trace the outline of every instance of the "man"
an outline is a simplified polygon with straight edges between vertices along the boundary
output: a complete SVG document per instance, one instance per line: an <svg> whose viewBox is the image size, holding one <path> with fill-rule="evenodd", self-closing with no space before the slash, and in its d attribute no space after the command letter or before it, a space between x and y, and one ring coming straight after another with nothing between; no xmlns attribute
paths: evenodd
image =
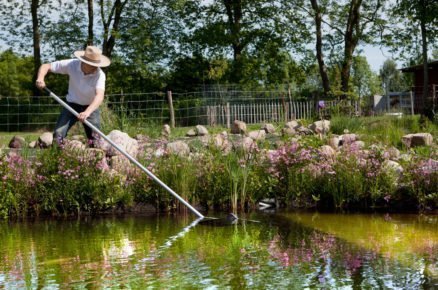
<svg viewBox="0 0 438 290"><path fill-rule="evenodd" d="M96 127L100 129L100 114L99 107L103 101L105 89L105 82L106 78L104 72L99 68L110 66L110 60L104 56L99 48L93 46L89 46L83 51L74 51L75 59L62 60L44 64L39 68L36 85L40 90L46 86L45 81L45 76L49 72L69 75L69 84L67 98L66 98L68 105L72 107L80 115L76 118L71 112L64 108L59 116L54 133L54 138L59 144L66 136L68 131L78 120L82 122L87 120ZM91 129L84 124L84 128L90 145L93 145L96 138Z"/></svg>

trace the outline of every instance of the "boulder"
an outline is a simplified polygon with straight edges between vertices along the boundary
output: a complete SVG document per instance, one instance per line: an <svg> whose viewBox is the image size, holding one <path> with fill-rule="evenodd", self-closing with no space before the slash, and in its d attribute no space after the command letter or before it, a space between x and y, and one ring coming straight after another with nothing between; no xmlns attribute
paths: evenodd
<svg viewBox="0 0 438 290"><path fill-rule="evenodd" d="M166 148L169 153L174 154L181 156L188 156L190 152L190 150L189 145L182 141L176 141L174 142L168 143Z"/></svg>
<svg viewBox="0 0 438 290"><path fill-rule="evenodd" d="M400 177L403 172L403 168L398 162L391 160L385 160L382 165L382 168L387 171L392 171L397 173Z"/></svg>
<svg viewBox="0 0 438 290"><path fill-rule="evenodd" d="M303 126L301 126L297 128L296 131L299 135L313 135L313 133L315 132L310 129Z"/></svg>
<svg viewBox="0 0 438 290"><path fill-rule="evenodd" d="M341 137L342 145L348 144L352 144L354 142L358 140L358 136L356 134L352 134L346 133L348 134L343 134Z"/></svg>
<svg viewBox="0 0 438 290"><path fill-rule="evenodd" d="M16 135L17 136L13 136L9 143L9 148L18 149L27 147L27 144L24 138Z"/></svg>
<svg viewBox="0 0 438 290"><path fill-rule="evenodd" d="M161 136L165 138L168 138L169 137L171 133L171 129L169 125L168 124L164 124L161 132Z"/></svg>
<svg viewBox="0 0 438 290"><path fill-rule="evenodd" d="M350 147L356 150L360 150L364 148L365 148L365 143L362 141L354 141L354 142L350 144Z"/></svg>
<svg viewBox="0 0 438 290"><path fill-rule="evenodd" d="M317 121L310 125L309 124L309 129L318 134L325 134L329 132L330 128L330 121L328 120L319 120L321 121Z"/></svg>
<svg viewBox="0 0 438 290"><path fill-rule="evenodd" d="M281 133L282 131L282 136L294 136L296 133L295 129L290 127L283 127Z"/></svg>
<svg viewBox="0 0 438 290"><path fill-rule="evenodd" d="M431 146L433 142L433 138L431 134L429 133L417 133L415 134L409 134L402 137L402 142L409 148L419 146Z"/></svg>
<svg viewBox="0 0 438 290"><path fill-rule="evenodd" d="M186 134L187 137L193 137L197 136L197 133L195 129L189 129L189 130Z"/></svg>
<svg viewBox="0 0 438 290"><path fill-rule="evenodd" d="M295 130L301 126L296 120L292 120L292 121L287 122L284 127L285 128L290 128Z"/></svg>
<svg viewBox="0 0 438 290"><path fill-rule="evenodd" d="M257 146L253 139L249 137L243 137L239 139L238 139L233 142L233 148L237 150L242 150L246 152L249 152L256 148Z"/></svg>
<svg viewBox="0 0 438 290"><path fill-rule="evenodd" d="M85 136L81 135L74 135L69 139L74 140L76 140L81 142L85 144L88 142L87 138Z"/></svg>
<svg viewBox="0 0 438 290"><path fill-rule="evenodd" d="M275 133L275 126L274 128L273 124L267 123L268 124L264 124L261 129L265 131L267 134L271 134Z"/></svg>
<svg viewBox="0 0 438 290"><path fill-rule="evenodd" d="M121 174L129 176L136 172L138 170L140 170L136 167L124 156L119 155L115 156L112 156L110 160L111 168L113 170Z"/></svg>
<svg viewBox="0 0 438 290"><path fill-rule="evenodd" d="M247 127L245 122L237 120L235 120L232 125L231 128L231 133L234 134L246 134L247 130Z"/></svg>
<svg viewBox="0 0 438 290"><path fill-rule="evenodd" d="M218 147L222 147L225 142L227 139L226 135L224 135L222 133L214 135L213 140L214 145Z"/></svg>
<svg viewBox="0 0 438 290"><path fill-rule="evenodd" d="M53 143L53 133L51 132L46 132L42 134L41 134L38 139L38 146L41 148L46 148L50 147Z"/></svg>
<svg viewBox="0 0 438 290"><path fill-rule="evenodd" d="M256 141L265 140L266 136L266 131L264 130L259 130L255 131L250 131L247 136Z"/></svg>
<svg viewBox="0 0 438 290"><path fill-rule="evenodd" d="M209 134L209 133L206 127L201 125L197 125L196 127L196 131L198 136L204 136Z"/></svg>
<svg viewBox="0 0 438 290"><path fill-rule="evenodd" d="M65 150L74 151L81 151L85 150L86 147L81 141L77 140L69 140L65 139L64 142L64 148Z"/></svg>
<svg viewBox="0 0 438 290"><path fill-rule="evenodd" d="M226 132L221 132L223 133L217 134L212 138L214 146L215 146L219 148L226 153L230 152L232 149L232 145L227 138L228 136Z"/></svg>
<svg viewBox="0 0 438 290"><path fill-rule="evenodd" d="M88 159L86 160L101 160L105 159L106 160L105 156L106 152L101 149L95 148L85 148L84 152L84 156Z"/></svg>
<svg viewBox="0 0 438 290"><path fill-rule="evenodd" d="M166 155L167 152L166 151L164 148L159 148L153 152L153 156L158 158L163 156Z"/></svg>
<svg viewBox="0 0 438 290"><path fill-rule="evenodd" d="M400 156L400 152L397 148L393 147L389 147L385 152L385 157L389 158L391 160L398 160Z"/></svg>
<svg viewBox="0 0 438 290"><path fill-rule="evenodd" d="M341 138L338 136L335 135L331 137L328 140L328 145L334 149L337 150L341 144Z"/></svg>
<svg viewBox="0 0 438 290"><path fill-rule="evenodd" d="M138 141L130 137L128 134L118 130L113 130L106 136L122 149L136 159L138 152ZM111 156L122 155L117 149L113 148L113 146L104 140L100 139L96 147L105 151L107 156Z"/></svg>

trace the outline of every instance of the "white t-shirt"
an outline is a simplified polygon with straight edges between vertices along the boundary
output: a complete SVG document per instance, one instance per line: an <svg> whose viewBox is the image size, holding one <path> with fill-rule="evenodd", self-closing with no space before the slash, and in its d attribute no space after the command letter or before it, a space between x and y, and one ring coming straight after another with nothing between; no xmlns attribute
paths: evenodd
<svg viewBox="0 0 438 290"><path fill-rule="evenodd" d="M81 61L78 59L71 59L67 60L56 61L51 64L51 72L62 74L69 74L69 85L67 97L67 101L70 102L82 105L89 105L93 100L96 95L96 89L100 89L105 90L105 83L106 77L103 71L99 67L94 74L85 75L81 69Z"/></svg>

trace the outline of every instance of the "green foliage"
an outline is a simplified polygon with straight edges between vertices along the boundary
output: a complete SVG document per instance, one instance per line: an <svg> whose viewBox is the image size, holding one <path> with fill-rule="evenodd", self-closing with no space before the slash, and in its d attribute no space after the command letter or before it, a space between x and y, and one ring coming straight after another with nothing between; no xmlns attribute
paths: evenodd
<svg viewBox="0 0 438 290"><path fill-rule="evenodd" d="M385 92L383 93L390 92L408 91L412 84L412 80L407 79L407 76L403 76L401 72L397 67L397 65L395 61L391 59L387 59L384 63L379 73L380 77L385 88Z"/></svg>
<svg viewBox="0 0 438 290"><path fill-rule="evenodd" d="M196 194L194 195L199 175L197 163L189 162L184 158L174 154L172 154L156 161L157 163L155 172L158 178L159 178L166 184L181 196L184 200L195 201ZM157 199L156 203L160 205L159 208L164 204L169 204L170 198L169 193L156 183L154 183L151 190L156 193ZM183 205L180 209L186 209Z"/></svg>
<svg viewBox="0 0 438 290"><path fill-rule="evenodd" d="M356 95L363 101L366 97L382 93L380 86L380 82L377 76L371 69L365 57L363 56L357 56L353 58L353 62L351 76L352 80L351 81L353 89Z"/></svg>
<svg viewBox="0 0 438 290"><path fill-rule="evenodd" d="M363 131L365 129L363 119L359 118L353 118L344 116L336 115L330 119L330 130L333 134L337 134L340 135L344 134L344 130L348 130L350 132L355 133L359 133Z"/></svg>
<svg viewBox="0 0 438 290"><path fill-rule="evenodd" d="M112 64L107 70L107 93L158 91L171 88L175 91L192 91L203 85L235 83L244 88L261 88L268 89L286 85L291 88L296 98L308 98L322 93L319 69L315 59L315 52L304 45L314 42L315 32L311 3L299 1L188 1L172 0L134 1L102 1L95 6L103 13L94 13L95 34L94 45L103 45L107 53L111 53ZM434 1L398 1L386 8L385 1L362 1L357 19L359 23L353 31L351 43L345 43L349 12L356 2L352 1L318 1L323 17L329 30L324 29L322 43L333 96L363 97L381 90L378 80L356 48L357 44L379 44L381 34L386 44L399 51L408 51L408 58L420 55L419 45L420 33L418 23L425 23L429 51L436 41L437 6ZM42 1L22 1L6 3L0 9L2 30L0 34L6 46L21 54L32 54L33 33L41 40L41 57L45 62L71 57L73 51L82 48L87 40L87 1L74 2ZM8 51L1 54L10 58L5 63L0 62L0 95L31 95L34 88L31 76L35 73L31 57L22 57L23 62L11 60ZM64 95L67 89L66 78L49 76L47 84L59 94ZM389 87L399 88L409 86L408 80L399 82L399 72L385 64L382 70L389 69L391 75L398 74L391 79ZM345 62L352 79L346 89L341 84L341 68ZM35 4L38 26L32 27L31 4ZM386 82L388 73L381 73L381 81ZM389 20L393 23L392 30L387 29ZM343 53L349 49L353 50L349 56ZM35 49L35 62L40 61ZM378 17L387 12L390 17Z"/></svg>
<svg viewBox="0 0 438 290"><path fill-rule="evenodd" d="M112 176L101 169L102 162L106 162L103 157L92 153L86 154L73 151L62 150L55 147L53 149L45 151L39 156L40 160L47 160L36 173L44 177L38 184L38 193L43 193L38 197L42 212L49 212L63 214L79 213L83 211L90 213L103 211L113 209L119 203L129 204L131 199L125 190L121 179L117 176Z"/></svg>
<svg viewBox="0 0 438 290"><path fill-rule="evenodd" d="M419 64L417 56L421 56L421 61L427 61L428 59L429 44L433 44L436 40L437 34L436 26L438 22L438 5L436 1L430 0L422 1L424 0L400 0L392 5L390 19L394 21L385 34L384 39L394 51L400 54L401 58L408 60L416 59L415 64ZM421 28L423 26L423 32Z"/></svg>
<svg viewBox="0 0 438 290"><path fill-rule="evenodd" d="M404 173L404 183L408 189L408 193L418 202L419 209L432 209L438 207L438 162L434 159L431 158L427 159L416 157L417 160L413 160L410 164L407 164L407 169Z"/></svg>
<svg viewBox="0 0 438 290"><path fill-rule="evenodd" d="M119 204L129 205L132 199L126 191L120 178L102 171L99 166L103 160L91 155L80 155L76 152L63 151L57 148L53 148L42 152L31 159L25 159L20 155L2 156L0 160L0 176L2 176L2 185L0 189L0 197L2 201L0 211L3 216L6 214L15 216L40 213L56 215L66 215L83 212L90 213L96 213L115 208Z"/></svg>
<svg viewBox="0 0 438 290"><path fill-rule="evenodd" d="M10 49L0 53L0 96L30 96L32 89L32 75L28 72L32 71L33 61L31 57L21 57L17 55Z"/></svg>
<svg viewBox="0 0 438 290"><path fill-rule="evenodd" d="M169 154L157 157L154 151L165 152L165 142L145 142L147 148L139 154L138 160L178 193L191 202L211 208L247 209L260 199L275 197L283 204L301 207L353 208L388 207L399 205L422 209L434 209L437 205L436 161L438 157L436 145L406 149L400 140L403 135L416 132L429 132L436 139L438 127L428 119L417 116L406 116L399 118L388 116L364 118L349 118L335 115L331 121L331 133L342 135L345 129L360 136L366 147L363 151L354 144L344 143L340 152L333 156L319 149L328 142L316 136L303 136L293 141L287 138L274 137L259 143L248 151L236 148L241 137L229 136L228 141L234 144L232 151L224 151L212 143L207 146L199 139L191 142L191 156L180 156ZM129 209L133 203L144 203L156 205L157 210L171 210L175 208L174 199L157 184L134 166L125 164L116 169L121 172L109 171L105 159L88 151L80 153L71 149L56 147L40 151L22 150L19 155L11 153L0 157L0 217L44 214L61 215L98 213L118 209ZM124 129L129 131L159 136L162 125L154 124L145 125L126 122ZM400 171L388 162L391 147L397 147L404 155L396 161L402 166ZM172 129L171 140L184 136L188 128ZM119 115L108 115L108 123L119 123ZM210 134L220 133L225 128L211 128ZM250 125L249 129L257 129L257 125Z"/></svg>
<svg viewBox="0 0 438 290"><path fill-rule="evenodd" d="M437 126L434 126L432 122L417 115L411 116L404 116L400 118L389 116L374 117L370 118L362 117L351 118L346 116L334 115L331 120L331 132L340 135L344 133L344 130L360 135L362 140L370 144L375 143L379 143L403 149L403 144L400 142L403 136L410 133L424 132L431 133L432 136L437 136Z"/></svg>

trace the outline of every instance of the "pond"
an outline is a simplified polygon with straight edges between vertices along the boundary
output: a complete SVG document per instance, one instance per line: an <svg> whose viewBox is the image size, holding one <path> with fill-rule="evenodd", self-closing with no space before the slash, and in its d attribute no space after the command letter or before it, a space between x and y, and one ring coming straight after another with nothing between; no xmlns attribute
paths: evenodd
<svg viewBox="0 0 438 290"><path fill-rule="evenodd" d="M430 289L438 287L438 215L352 214L307 213L287 212L267 213L257 212L242 217L260 222L244 221L228 226L210 226L198 223L193 216L126 216L94 218L90 217L71 220L45 220L21 222L0 222L0 288L54 289L149 288L189 288L194 289L253 288L264 289L343 288Z"/></svg>

